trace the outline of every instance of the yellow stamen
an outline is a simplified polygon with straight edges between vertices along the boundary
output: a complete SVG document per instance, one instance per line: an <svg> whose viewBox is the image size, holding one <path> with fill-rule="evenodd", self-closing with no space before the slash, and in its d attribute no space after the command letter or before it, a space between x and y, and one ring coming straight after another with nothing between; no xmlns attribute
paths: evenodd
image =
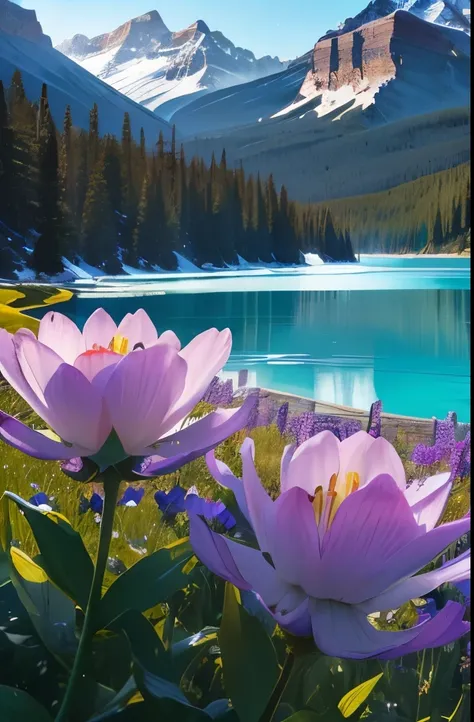
<svg viewBox="0 0 474 722"><path fill-rule="evenodd" d="M317 486L312 504L317 524L319 524L322 515L323 507L323 493L322 486Z"/></svg>
<svg viewBox="0 0 474 722"><path fill-rule="evenodd" d="M350 493L352 493L358 489L360 484L360 478L358 472L348 472L345 477L346 481L346 487L345 494L346 498Z"/></svg>
<svg viewBox="0 0 474 722"><path fill-rule="evenodd" d="M115 335L112 339L109 345L109 350L110 350L121 355L126 355L128 352L128 348L129 342L127 338L120 335Z"/></svg>

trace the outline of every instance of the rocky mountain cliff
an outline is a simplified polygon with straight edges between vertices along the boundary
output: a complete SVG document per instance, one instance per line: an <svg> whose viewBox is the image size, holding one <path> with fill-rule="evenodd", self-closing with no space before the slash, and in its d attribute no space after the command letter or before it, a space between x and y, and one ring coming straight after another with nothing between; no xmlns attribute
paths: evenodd
<svg viewBox="0 0 474 722"><path fill-rule="evenodd" d="M348 18L338 26L337 30L331 30L326 33L325 38L332 37L353 31L366 24L385 17L399 10L404 10L428 22L446 26L470 32L470 0L372 0L362 11L352 18Z"/></svg>
<svg viewBox="0 0 474 722"><path fill-rule="evenodd" d="M11 35L21 37L45 47L52 47L52 43L50 37L44 34L41 25L38 21L34 10L26 9L8 0L0 0L0 30Z"/></svg>
<svg viewBox="0 0 474 722"><path fill-rule="evenodd" d="M165 117L195 97L210 92L279 72L287 66L277 58L265 57L257 59L250 51L237 47L220 32L210 30L204 21L199 20L184 30L173 32L168 29L157 11L153 11L132 19L113 31L90 39L83 35L77 35L57 46L58 50L112 86L153 111L159 108L159 114Z"/></svg>
<svg viewBox="0 0 474 722"><path fill-rule="evenodd" d="M137 138L142 126L150 145L155 142L161 129L167 137L171 135L171 127L156 115L116 91L83 69L53 48L50 38L44 34L33 10L27 10L8 0L0 0L0 78L8 89L15 69L21 71L27 96L32 102L40 97L42 83L47 82L49 102L56 124L61 128L66 106L70 104L74 125L87 129L89 122L89 113L95 102L99 108L100 133L110 133L120 137L124 114L128 112L131 119L132 131Z"/></svg>

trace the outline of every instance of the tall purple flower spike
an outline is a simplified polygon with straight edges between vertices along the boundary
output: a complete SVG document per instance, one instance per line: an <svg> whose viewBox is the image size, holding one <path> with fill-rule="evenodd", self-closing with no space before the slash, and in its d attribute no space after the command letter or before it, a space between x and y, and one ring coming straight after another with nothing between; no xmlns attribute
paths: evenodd
<svg viewBox="0 0 474 722"><path fill-rule="evenodd" d="M446 646L467 632L470 626L464 621L464 605L449 601L435 616L424 614L412 628L396 632L377 630L367 616L386 610L398 608L408 601L428 595L446 582L458 583L470 578L470 557L468 551L441 567L425 573L420 572L446 548L470 530L470 517L439 525L453 484L449 473L433 476L420 485L415 483L407 487L404 467L393 446L382 437L375 438L361 431L341 442L328 430L300 444L286 447L281 462L281 494L275 501L269 496L259 480L254 464L254 443L248 438L241 448L243 476L239 479L211 453L206 457L211 475L223 486L232 490L242 512L254 531L259 548L250 547L214 532L197 516L191 516L191 542L197 556L213 572L243 590L254 590L280 626L296 636L312 636L320 650L329 656L358 659L374 658L391 659L429 647Z"/></svg>
<svg viewBox="0 0 474 722"><path fill-rule="evenodd" d="M82 331L67 317L54 311L46 314L40 323L38 338L30 331L22 329L13 335L0 328L0 373L55 433L43 432L31 428L0 410L0 439L28 455L41 459L62 461L64 471L73 478L88 482L108 468L133 460L135 465L150 457L162 460L175 468L203 454L246 425L249 407L216 411L185 428L184 422L207 390L211 381L227 362L231 349L231 335L229 330L210 329L197 336L184 349L173 331L165 331L160 337L146 312L141 309L134 314L127 314L118 326L103 309L98 309L87 320ZM224 387L229 395L229 384ZM154 461L146 466L152 468Z"/></svg>
<svg viewBox="0 0 474 722"><path fill-rule="evenodd" d="M368 429L367 430L369 434L375 438L381 437L381 426L382 402L378 400L372 404L369 417Z"/></svg>
<svg viewBox="0 0 474 722"><path fill-rule="evenodd" d="M422 466L429 466L442 461L449 461L452 455L456 450L456 441L455 434L457 421L454 412L450 412L445 420L435 420L434 429L434 442L432 446L421 444L417 445L413 450L411 460L416 464Z"/></svg>
<svg viewBox="0 0 474 722"><path fill-rule="evenodd" d="M281 435L284 435L287 427L288 416L289 410L289 403L287 402L283 404L279 408L277 415L276 424Z"/></svg>

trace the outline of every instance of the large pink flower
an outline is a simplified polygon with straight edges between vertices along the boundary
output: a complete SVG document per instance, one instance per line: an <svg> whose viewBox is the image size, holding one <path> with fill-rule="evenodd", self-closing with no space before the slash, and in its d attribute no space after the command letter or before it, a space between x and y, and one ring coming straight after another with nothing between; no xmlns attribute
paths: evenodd
<svg viewBox="0 0 474 722"><path fill-rule="evenodd" d="M93 457L101 467L119 462L130 456L166 459L195 457L214 447L245 424L247 408L219 410L182 430L183 421L201 398L213 377L227 362L231 348L231 334L228 329L221 332L213 328L199 335L183 348L173 331L166 331L160 337L148 315L142 310L127 315L118 326L102 308L90 315L82 332L71 320L58 312L50 312L41 320L38 337L24 328L13 335L0 328L0 373L54 432L46 434L28 427L0 410L0 438L29 455L44 459L68 460L77 457Z"/></svg>
<svg viewBox="0 0 474 722"><path fill-rule="evenodd" d="M210 472L220 484L233 490L240 507L253 529L259 549L250 547L213 532L199 516L191 516L191 541L198 557L215 573L242 589L255 591L281 626L296 635L313 635L317 646L328 655L348 658L395 657L420 649L448 644L467 631L461 604L450 603L436 616L404 631L379 631L370 620L372 614L398 608L409 600L425 595L443 583L470 578L470 560L468 552L442 567L426 573L418 573L449 545L469 530L470 518L437 526L451 489L450 474L441 474L407 487L402 463L394 449L386 440L360 432L341 443L331 432L324 431L298 447L286 447L281 464L281 494L274 502L262 486L255 469L253 442L247 438L242 447L243 479L236 478L226 466L209 453L207 459Z"/></svg>

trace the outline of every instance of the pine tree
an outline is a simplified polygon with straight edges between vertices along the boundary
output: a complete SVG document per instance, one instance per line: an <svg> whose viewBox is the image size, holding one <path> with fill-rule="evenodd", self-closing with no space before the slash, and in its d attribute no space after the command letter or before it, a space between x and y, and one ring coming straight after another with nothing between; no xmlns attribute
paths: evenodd
<svg viewBox="0 0 474 722"><path fill-rule="evenodd" d="M62 239L63 252L66 257L73 257L75 248L77 247L77 227L74 216L75 210L75 172L73 147L72 118L69 104L66 108L63 125L63 132L61 136L59 159L59 176L60 186L61 208L63 223L63 241Z"/></svg>
<svg viewBox="0 0 474 722"><path fill-rule="evenodd" d="M35 227L37 219L36 215L37 201L38 173L37 115L35 109L26 97L21 74L17 69L13 75L11 84L7 96L7 105L9 114L10 124L13 131L13 162L15 170L16 196L16 214L18 225L17 230L22 233L26 233L29 229Z"/></svg>
<svg viewBox="0 0 474 722"><path fill-rule="evenodd" d="M33 267L37 274L43 273L53 275L63 270L62 260L61 235L62 234L58 147L56 131L49 109L46 102L39 138L39 177L38 200L38 231L39 235L35 245L32 260Z"/></svg>
<svg viewBox="0 0 474 722"><path fill-rule="evenodd" d="M2 81L0 79L0 219L13 228L18 228L19 218L19 194L18 179L14 159L14 149L15 143L14 132L10 122L10 116L8 110Z"/></svg>
<svg viewBox="0 0 474 722"><path fill-rule="evenodd" d="M121 147L122 155L121 163L122 171L122 190L123 204L122 211L124 216L122 229L121 242L126 262L133 265L137 260L134 254L133 237L133 232L136 225L136 218L138 201L135 187L133 181L132 151L133 143L129 113L124 113L124 119L122 131L122 143Z"/></svg>
<svg viewBox="0 0 474 722"><path fill-rule="evenodd" d="M104 156L101 154L90 176L84 207L82 226L82 240L85 260L92 265L99 266L105 263L106 269L115 267L116 263L117 239L115 220L109 197L109 193L104 174Z"/></svg>
<svg viewBox="0 0 474 722"><path fill-rule="evenodd" d="M99 144L99 117L97 104L95 102L89 114L89 127L88 150L88 168L94 168L98 160L100 151Z"/></svg>
<svg viewBox="0 0 474 722"><path fill-rule="evenodd" d="M256 255L259 260L264 262L268 262L272 261L270 237L268 222L268 215L264 192L260 176L258 174L257 181L257 206L256 210L257 226L257 244Z"/></svg>

